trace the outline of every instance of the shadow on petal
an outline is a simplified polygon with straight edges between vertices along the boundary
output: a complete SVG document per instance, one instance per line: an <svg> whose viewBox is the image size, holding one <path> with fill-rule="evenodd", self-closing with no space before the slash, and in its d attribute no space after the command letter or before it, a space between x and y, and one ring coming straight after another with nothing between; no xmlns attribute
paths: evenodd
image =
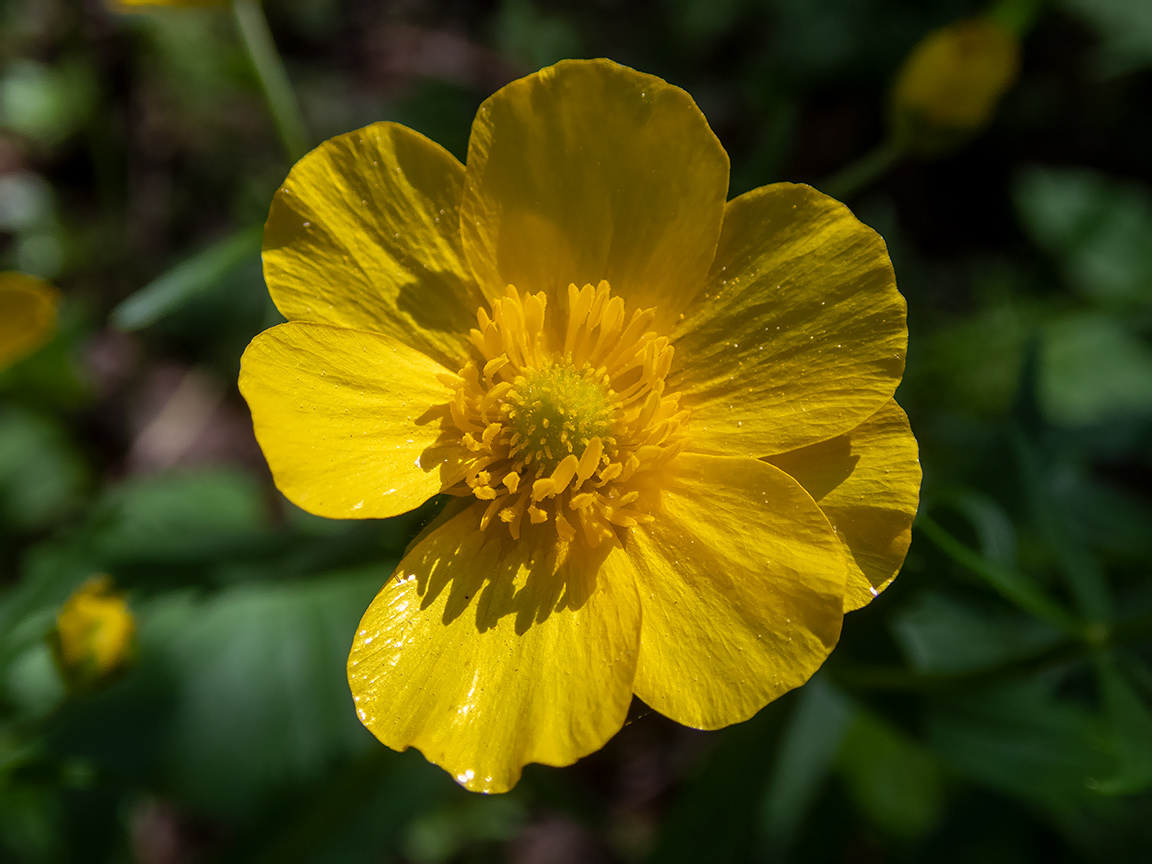
<svg viewBox="0 0 1152 864"><path fill-rule="evenodd" d="M835 438L794 451L773 456L765 460L777 466L796 479L817 503L849 479L860 460L858 448L854 449L851 435L842 435Z"/></svg>
<svg viewBox="0 0 1152 864"><path fill-rule="evenodd" d="M505 616L515 616L515 632L523 636L532 626L542 624L554 613L581 610L594 593L600 568L614 546L607 543L596 549L560 542L551 524L526 526L519 540L513 540L502 524L479 529L482 504L462 501L449 507L416 541L397 574L398 579L412 573L418 579L416 592L422 612L435 604L445 592L442 621L447 626L474 606L476 631L483 633L494 629Z"/></svg>
<svg viewBox="0 0 1152 864"><path fill-rule="evenodd" d="M441 491L448 491L464 479L467 454L463 449L460 439L460 432L453 422L447 402L431 407L414 420L415 426L421 428L428 427L438 429L438 437L422 451L415 465L426 473L438 472Z"/></svg>
<svg viewBox="0 0 1152 864"><path fill-rule="evenodd" d="M905 413L892 401L855 429L836 438L764 459L788 473L804 487L828 518L849 555L849 573L845 598L846 611L866 605L892 581L902 564L911 540L911 526L917 509L921 476L916 444Z"/></svg>

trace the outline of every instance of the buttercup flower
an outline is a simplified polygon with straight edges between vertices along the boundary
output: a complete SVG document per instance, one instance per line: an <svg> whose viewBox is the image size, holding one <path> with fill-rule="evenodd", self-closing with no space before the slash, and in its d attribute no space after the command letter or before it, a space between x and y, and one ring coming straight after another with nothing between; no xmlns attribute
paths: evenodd
<svg viewBox="0 0 1152 864"><path fill-rule="evenodd" d="M53 644L57 665L72 688L83 690L106 682L129 662L135 651L135 619L123 597L113 592L111 580L107 575L99 575L88 580L71 595L58 612Z"/></svg>
<svg viewBox="0 0 1152 864"><path fill-rule="evenodd" d="M106 0L107 5L114 11L121 12L128 12L143 8L160 7L186 8L228 5L231 0Z"/></svg>
<svg viewBox="0 0 1152 864"><path fill-rule="evenodd" d="M36 350L51 338L56 328L59 300L59 292L47 282L26 274L15 272L1 272L0 277L0 369L4 368Z"/></svg>
<svg viewBox="0 0 1152 864"><path fill-rule="evenodd" d="M972 19L958 22L930 33L914 47L900 70L892 91L892 112L896 135L912 149L928 156L954 148L982 129L990 122L1001 99L1017 78L1020 64L1020 44L1015 34L991 21Z"/></svg>
<svg viewBox="0 0 1152 864"><path fill-rule="evenodd" d="M840 204L803 185L773 184L726 202L729 160L688 94L657 78L599 60L562 62L504 87L482 105L473 124L465 167L433 142L402 126L382 122L330 140L297 163L273 201L265 232L264 265L270 292L289 322L258 335L243 357L240 385L277 485L294 503L320 516L379 518L403 513L441 492L456 497L416 540L363 617L348 660L349 682L362 723L396 750L414 746L471 790L507 791L529 761L563 766L599 748L621 727L633 695L682 724L711 729L742 721L813 674L838 640L843 612L867 604L895 576L907 548L920 479L915 442L893 394L903 372L906 338L905 310L882 240Z"/></svg>

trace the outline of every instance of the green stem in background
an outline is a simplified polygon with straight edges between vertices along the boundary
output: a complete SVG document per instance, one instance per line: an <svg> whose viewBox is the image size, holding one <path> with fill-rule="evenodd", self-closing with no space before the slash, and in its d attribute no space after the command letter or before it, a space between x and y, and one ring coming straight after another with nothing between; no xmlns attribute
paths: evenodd
<svg viewBox="0 0 1152 864"><path fill-rule="evenodd" d="M1145 614L1117 624L1106 634L1093 639L1091 633L1085 638L1061 638L1058 642L1029 654L989 666L956 672L923 672L887 664L857 663L833 657L822 672L835 682L849 689L900 692L917 691L921 692L954 690L959 686L982 685L1005 681L1055 666L1098 660L1106 648L1146 642L1152 634L1152 614Z"/></svg>
<svg viewBox="0 0 1152 864"><path fill-rule="evenodd" d="M952 559L973 573L1004 597L1022 609L1056 627L1073 638L1080 639L1089 639L1093 636L1060 606L1049 598L1033 583L1023 575L988 560L959 540L930 518L922 514L917 518L916 527Z"/></svg>
<svg viewBox="0 0 1152 864"><path fill-rule="evenodd" d="M283 145L290 161L294 163L310 149L309 140L299 106L280 57L276 49L264 15L258 0L234 0L233 7L238 28L266 98Z"/></svg>
<svg viewBox="0 0 1152 864"><path fill-rule="evenodd" d="M993 4L984 17L998 24L1005 29L1019 36L1026 34L1033 26L1047 4L1047 0L999 0Z"/></svg>
<svg viewBox="0 0 1152 864"><path fill-rule="evenodd" d="M819 186L820 190L834 198L844 200L851 197L859 191L888 172L905 153L905 148L894 139L889 138L858 159L824 181Z"/></svg>

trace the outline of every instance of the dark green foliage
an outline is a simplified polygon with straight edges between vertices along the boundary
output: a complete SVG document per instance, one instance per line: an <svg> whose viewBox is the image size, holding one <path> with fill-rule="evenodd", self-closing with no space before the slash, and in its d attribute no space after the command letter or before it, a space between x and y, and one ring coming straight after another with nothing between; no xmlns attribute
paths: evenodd
<svg viewBox="0 0 1152 864"><path fill-rule="evenodd" d="M841 644L815 680L745 723L713 734L681 729L636 703L630 723L606 748L566 770L529 766L515 792L494 799L469 795L417 754L386 751L356 722L343 665L359 617L436 504L389 522L328 522L298 511L273 488L235 386L240 353L253 334L277 321L258 271L259 226L288 165L227 8L114 15L97 2L9 0L0 6L0 265L55 280L67 298L57 339L0 375L0 862L732 861L1143 862L1152 848L1152 161L1152 21L1135 0L999 3L1002 20L1028 20L1022 76L989 130L947 160L900 160L845 196L855 212L884 235L909 307L910 359L899 396L919 440L925 477L922 508L903 575L875 603L847 617ZM513 77L565 56L608 56L684 86L697 99L732 158L731 195L775 180L821 183L852 164L880 171L888 84L909 48L930 29L985 10L971 1L515 0L386 3L284 0L265 9L312 133L319 138L385 118L407 123L464 158L470 121L481 100ZM60 604L88 577L110 572L138 618L137 660L99 692L68 696L47 642Z"/></svg>

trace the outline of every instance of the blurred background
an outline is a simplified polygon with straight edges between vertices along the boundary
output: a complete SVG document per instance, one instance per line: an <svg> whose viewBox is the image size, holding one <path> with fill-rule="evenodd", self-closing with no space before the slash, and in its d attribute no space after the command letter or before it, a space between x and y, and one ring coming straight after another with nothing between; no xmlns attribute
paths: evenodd
<svg viewBox="0 0 1152 864"><path fill-rule="evenodd" d="M966 0L271 0L259 6L123 9L94 0L0 0L0 269L39 276L61 289L58 323L41 347L0 370L0 861L29 862L852 862L1152 861L1152 214L1152 5L1144 0L1027 0L990 7ZM607 56L687 88L732 156L731 196L776 180L807 182L839 196L886 238L909 310L910 350L901 401L922 447L923 501L903 575L872 605L847 617L841 644L815 679L743 724L710 734L682 728L635 702L627 726L601 751L564 770L531 765L510 795L470 795L416 753L386 751L356 721L343 668L357 620L435 506L390 522L330 522L300 512L275 492L235 385L240 353L254 334L275 321L260 274L260 224L301 143L270 111L264 90L277 66L259 34L272 36L303 115L308 145L383 118L413 126L463 159L476 106L502 84L561 58ZM947 56L905 66L916 45L936 29L989 14L1000 33L996 74L960 76L960 90L984 106L957 120L932 115L932 80L949 77ZM928 91L927 103L901 102L900 69ZM95 620L103 641L71 638Z"/></svg>

